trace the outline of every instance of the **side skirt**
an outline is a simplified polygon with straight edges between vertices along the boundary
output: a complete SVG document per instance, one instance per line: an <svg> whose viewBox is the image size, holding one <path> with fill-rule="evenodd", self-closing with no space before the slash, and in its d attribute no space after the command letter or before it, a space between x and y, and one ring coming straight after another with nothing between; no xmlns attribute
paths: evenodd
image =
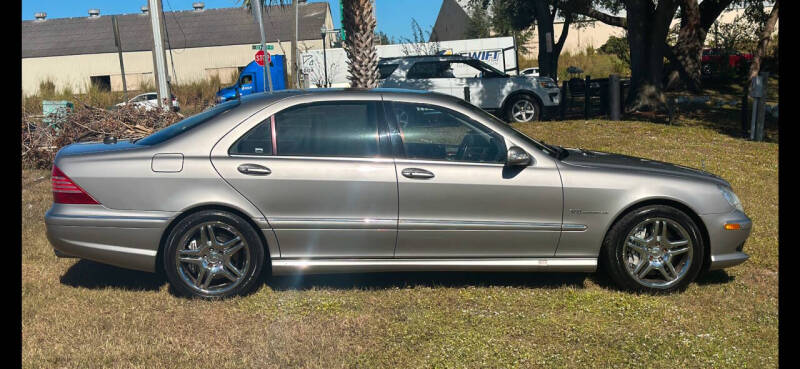
<svg viewBox="0 0 800 369"><path fill-rule="evenodd" d="M597 267L597 258L515 258L481 259L284 259L276 258L271 260L273 275L306 274L383 272L412 271L489 271L540 272L594 272Z"/></svg>

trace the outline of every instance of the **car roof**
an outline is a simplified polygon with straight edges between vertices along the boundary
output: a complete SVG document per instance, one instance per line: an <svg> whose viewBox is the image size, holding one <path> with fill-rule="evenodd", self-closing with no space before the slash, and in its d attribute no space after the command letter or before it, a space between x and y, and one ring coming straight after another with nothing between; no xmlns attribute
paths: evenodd
<svg viewBox="0 0 800 369"><path fill-rule="evenodd" d="M263 92L251 94L241 97L241 104L243 107L247 106L258 109L275 101L297 96L307 96L311 95L328 96L334 96L338 95L350 97L354 94L390 94L393 96L419 97L423 96L427 99L436 100L448 100L457 99L452 96L431 91L396 88L312 88L308 89L291 89L272 92Z"/></svg>
<svg viewBox="0 0 800 369"><path fill-rule="evenodd" d="M386 57L379 59L379 64L388 62L404 60L420 60L451 61L457 61L478 60L472 57L460 55L416 55L414 56L408 56Z"/></svg>

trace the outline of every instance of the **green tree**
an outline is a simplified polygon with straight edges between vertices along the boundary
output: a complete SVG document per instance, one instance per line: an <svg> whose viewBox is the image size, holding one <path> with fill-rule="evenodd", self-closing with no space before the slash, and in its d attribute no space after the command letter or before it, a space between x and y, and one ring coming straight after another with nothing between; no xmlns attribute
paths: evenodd
<svg viewBox="0 0 800 369"><path fill-rule="evenodd" d="M630 51L627 36L619 37L614 36L610 36L608 40L597 50L602 53L612 55L614 55L628 67L630 67Z"/></svg>
<svg viewBox="0 0 800 369"><path fill-rule="evenodd" d="M524 31L530 31L534 25L537 29L537 34L539 43L538 58L540 76L548 76L557 79L558 60L569 32L571 24L575 19L574 6L570 0L493 0L493 10L494 16L499 17L497 23L509 30ZM558 39L555 40L554 23L556 19L563 19L563 27Z"/></svg>

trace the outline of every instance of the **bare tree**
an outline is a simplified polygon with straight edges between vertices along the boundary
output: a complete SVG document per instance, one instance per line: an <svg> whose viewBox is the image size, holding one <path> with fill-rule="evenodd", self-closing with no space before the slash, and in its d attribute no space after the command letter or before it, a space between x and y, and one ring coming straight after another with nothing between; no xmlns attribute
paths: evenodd
<svg viewBox="0 0 800 369"><path fill-rule="evenodd" d="M411 22L412 38L404 37L400 37L401 51L405 56L414 55L435 55L442 51L440 43L435 40L428 42L426 40L432 39L430 30L424 31L417 21L413 17Z"/></svg>

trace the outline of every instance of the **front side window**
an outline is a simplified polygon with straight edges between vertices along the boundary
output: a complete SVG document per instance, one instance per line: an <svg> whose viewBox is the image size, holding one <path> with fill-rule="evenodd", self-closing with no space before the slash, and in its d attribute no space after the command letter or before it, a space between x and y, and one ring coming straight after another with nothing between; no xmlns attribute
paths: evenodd
<svg viewBox="0 0 800 369"><path fill-rule="evenodd" d="M351 157L375 157L379 154L377 118L378 103L374 102L321 102L301 105L289 108L276 114L275 119L277 155L284 156Z"/></svg>
<svg viewBox="0 0 800 369"><path fill-rule="evenodd" d="M252 75L248 74L242 77L241 82L242 85L247 85L252 83Z"/></svg>
<svg viewBox="0 0 800 369"><path fill-rule="evenodd" d="M441 107L412 103L393 103L393 109L399 133L407 159L489 163L504 163L506 159L506 147L502 137L484 126L459 113Z"/></svg>
<svg viewBox="0 0 800 369"><path fill-rule="evenodd" d="M142 102L142 101L146 101L146 96L148 95L139 95L130 100L131 103Z"/></svg>

